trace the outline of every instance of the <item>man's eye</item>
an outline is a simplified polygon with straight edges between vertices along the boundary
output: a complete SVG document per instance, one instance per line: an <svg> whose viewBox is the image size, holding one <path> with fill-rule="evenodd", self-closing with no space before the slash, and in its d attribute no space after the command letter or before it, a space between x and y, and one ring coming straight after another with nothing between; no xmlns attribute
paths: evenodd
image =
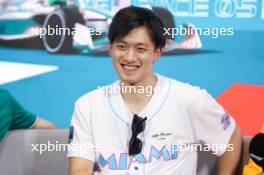
<svg viewBox="0 0 264 175"><path fill-rule="evenodd" d="M143 52L147 49L144 48L137 48L138 52Z"/></svg>
<svg viewBox="0 0 264 175"><path fill-rule="evenodd" d="M118 49L122 50L126 49L126 46L124 45L118 45L118 47L117 45Z"/></svg>

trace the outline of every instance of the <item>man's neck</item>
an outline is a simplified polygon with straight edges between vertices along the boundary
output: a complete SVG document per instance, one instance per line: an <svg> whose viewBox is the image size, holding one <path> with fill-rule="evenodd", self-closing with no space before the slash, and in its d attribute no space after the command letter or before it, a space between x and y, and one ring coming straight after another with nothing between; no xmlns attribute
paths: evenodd
<svg viewBox="0 0 264 175"><path fill-rule="evenodd" d="M125 102L128 106L130 110L134 113L138 113L143 109L150 99L152 95L157 82L157 78L155 74L151 74L153 75L151 76L143 81L136 84L130 85L132 84L127 84L120 82L122 83L121 86L132 86L136 88L138 90L135 92L122 92L122 95ZM149 92L149 89L151 89L151 92Z"/></svg>

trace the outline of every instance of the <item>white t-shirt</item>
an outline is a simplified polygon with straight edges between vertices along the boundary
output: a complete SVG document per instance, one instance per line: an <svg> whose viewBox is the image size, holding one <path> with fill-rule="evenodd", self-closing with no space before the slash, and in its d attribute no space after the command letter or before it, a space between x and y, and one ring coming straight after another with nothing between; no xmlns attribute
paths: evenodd
<svg viewBox="0 0 264 175"><path fill-rule="evenodd" d="M107 175L124 175L128 174L139 175L173 175L177 174L196 175L197 157L196 149L201 149L199 143L204 143L207 147L212 146L213 151L218 156L222 155L226 150L222 148L227 146L235 127L235 121L225 111L206 91L178 81L157 75L158 79L156 87L159 87L159 91L155 92L146 106L138 116L142 117L147 117L145 130L137 136L143 141L143 148L140 154L133 156L128 156L128 145L132 134L131 127L133 115L128 109L120 93L106 92L106 88L117 86L119 82L114 83L86 94L79 99L76 103L71 126L75 129L72 133L73 138L70 143L71 149L68 153L68 157L81 157L98 163L102 171L98 174Z"/></svg>

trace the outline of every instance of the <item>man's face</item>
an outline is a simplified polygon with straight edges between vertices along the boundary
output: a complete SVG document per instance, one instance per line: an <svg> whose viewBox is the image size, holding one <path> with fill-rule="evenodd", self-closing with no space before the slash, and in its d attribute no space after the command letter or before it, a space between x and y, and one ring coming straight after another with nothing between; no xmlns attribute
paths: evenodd
<svg viewBox="0 0 264 175"><path fill-rule="evenodd" d="M154 75L152 68L153 62L159 58L162 52L160 48L155 49L155 46L148 32L146 27L138 27L130 31L130 33L123 38L114 42L114 43L110 44L109 53L112 58L113 64L120 78L124 83L133 84L137 84L143 82L149 78L149 77Z"/></svg>

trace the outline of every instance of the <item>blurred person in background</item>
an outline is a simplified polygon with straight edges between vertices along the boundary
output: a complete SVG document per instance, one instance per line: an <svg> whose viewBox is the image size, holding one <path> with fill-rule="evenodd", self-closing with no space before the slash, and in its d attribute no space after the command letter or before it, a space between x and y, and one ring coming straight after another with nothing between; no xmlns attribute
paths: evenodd
<svg viewBox="0 0 264 175"><path fill-rule="evenodd" d="M255 163L254 162L251 158L246 166L245 164L243 171L243 175L264 175L263 171L264 171L262 168ZM264 134L264 122L263 124L260 132Z"/></svg>
<svg viewBox="0 0 264 175"><path fill-rule="evenodd" d="M5 134L10 130L19 129L52 129L56 128L56 126L50 122L45 120L30 112L23 108L15 98L6 90L0 88L0 141L4 138Z"/></svg>

